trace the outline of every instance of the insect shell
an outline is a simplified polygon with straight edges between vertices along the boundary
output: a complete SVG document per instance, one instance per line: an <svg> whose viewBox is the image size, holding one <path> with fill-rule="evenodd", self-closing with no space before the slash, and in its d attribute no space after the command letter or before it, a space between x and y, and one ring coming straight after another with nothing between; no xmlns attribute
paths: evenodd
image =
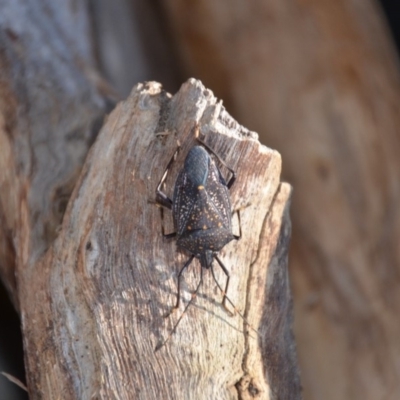
<svg viewBox="0 0 400 400"><path fill-rule="evenodd" d="M232 232L231 209L228 186L220 171L206 150L200 146L195 146L190 151L185 160L184 165L177 178L173 196L172 209L174 224L176 231L177 245L200 259L201 266L208 269L211 265L215 254L219 251L229 242L235 238ZM228 183L233 184L234 175Z"/></svg>
<svg viewBox="0 0 400 400"><path fill-rule="evenodd" d="M229 190L236 178L236 172L226 165L222 159L209 147L203 142L196 138L203 146L194 146L189 152L185 160L184 165L179 173L176 181L172 200L161 190L179 148L171 159L157 188L156 192L157 204L172 210L174 224L176 231L167 235L163 233L164 237L176 237L178 246L192 254L181 269L178 275L177 296L176 304L168 315L179 308L180 300L180 286L182 274L191 263L195 257L199 259L201 264L200 279L190 301L185 308L165 342L157 344L156 351L165 345L175 331L184 314L194 299L202 283L203 275L203 268L210 269L215 282L223 294L222 304L228 313L233 315L225 304L227 300L236 312L236 308L227 295L230 278L230 274L217 254L229 241L241 238L233 234L232 230L231 209ZM221 288L215 277L213 266L213 259L216 260L226 276L225 290ZM231 173L230 180L226 182L219 169L211 157L209 153L213 154ZM241 317L247 322L242 314L238 312ZM240 232L240 216L238 212Z"/></svg>

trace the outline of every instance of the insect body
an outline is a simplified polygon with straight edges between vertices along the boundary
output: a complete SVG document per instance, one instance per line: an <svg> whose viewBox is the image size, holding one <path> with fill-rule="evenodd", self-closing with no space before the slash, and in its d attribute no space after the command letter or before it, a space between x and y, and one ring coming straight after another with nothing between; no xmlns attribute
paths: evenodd
<svg viewBox="0 0 400 400"><path fill-rule="evenodd" d="M192 254L178 274L178 291L176 304L172 311L180 306L180 282L182 274L195 258L199 259L201 266L200 280L194 293L192 301L202 282L202 274L203 268L210 269L219 288L221 288L216 280L212 266L214 258L218 263L227 277L222 305L226 308L226 299L230 302L226 295L228 289L230 276L228 271L219 258L217 253L231 240L241 238L232 232L231 208L229 190L236 178L234 170L227 166L214 151L203 142L197 139L202 146L194 146L187 155L184 165L177 178L172 201L161 189L166 179L170 168L180 148L178 148L168 165L156 191L156 198L158 203L172 211L176 232L168 234L162 233L166 237L176 237L178 246ZM209 153L215 156L221 164L225 166L232 174L227 183Z"/></svg>
<svg viewBox="0 0 400 400"><path fill-rule="evenodd" d="M218 168L205 149L200 146L195 146L190 151L185 161L184 167L179 174L175 186L172 208L174 223L176 229L177 245L199 258L202 267L210 268L215 254L236 237L232 234L231 209L228 187Z"/></svg>

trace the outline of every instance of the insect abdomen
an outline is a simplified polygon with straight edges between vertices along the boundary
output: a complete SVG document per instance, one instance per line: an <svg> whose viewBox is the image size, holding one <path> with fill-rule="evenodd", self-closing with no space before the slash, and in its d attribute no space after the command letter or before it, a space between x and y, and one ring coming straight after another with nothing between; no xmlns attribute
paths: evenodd
<svg viewBox="0 0 400 400"><path fill-rule="evenodd" d="M234 238L231 231L224 228L211 228L213 229L204 230L186 231L179 237L177 241L177 245L185 249L191 253L197 255L209 250L214 252L218 252L220 250L229 242Z"/></svg>

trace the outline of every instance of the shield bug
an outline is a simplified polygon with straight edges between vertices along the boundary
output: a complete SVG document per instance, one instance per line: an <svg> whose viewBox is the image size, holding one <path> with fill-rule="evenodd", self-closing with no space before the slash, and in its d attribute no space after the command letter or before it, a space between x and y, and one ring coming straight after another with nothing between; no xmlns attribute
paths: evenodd
<svg viewBox="0 0 400 400"><path fill-rule="evenodd" d="M234 239L239 239L241 235L240 228L240 216L238 212L239 224L239 236L232 233L232 215L229 191L236 179L236 174L211 148L198 138L198 126L196 132L196 138L199 143L190 150L177 177L172 200L162 190L169 171L179 151L179 146L171 159L156 189L156 200L158 204L172 211L175 232L167 234L163 231L164 237L177 239L177 246L191 254L189 258L178 273L177 294L177 301L171 312L179 308L180 300L180 285L182 274L195 258L199 259L201 266L200 280L192 297L168 338L164 343L157 347L157 350L163 346L175 330L185 312L195 297L201 285L203 276L203 268L211 269L214 280L223 294L223 306L229 312L226 306L226 300L230 303L236 312L236 308L227 296L230 276L228 271L218 256L218 252L228 243ZM220 286L214 276L213 264L215 259L227 277L224 291ZM227 168L231 175L228 181L224 178L213 157L221 164Z"/></svg>

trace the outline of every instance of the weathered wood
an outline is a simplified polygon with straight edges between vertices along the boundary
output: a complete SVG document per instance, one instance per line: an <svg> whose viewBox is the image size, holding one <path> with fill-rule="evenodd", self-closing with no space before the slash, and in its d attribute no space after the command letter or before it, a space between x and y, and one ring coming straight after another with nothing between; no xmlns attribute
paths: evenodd
<svg viewBox="0 0 400 400"><path fill-rule="evenodd" d="M107 87L95 72L91 43L89 39L90 26L85 6L78 2L74 7L68 2L52 2L38 1L27 4L24 0L0 1L0 185L1 189L0 198L0 274L15 304L18 308L19 296L29 289L29 281L38 271L33 267L55 237L68 200L78 176L88 149L95 137L102 122L105 112L109 107ZM18 295L17 286L23 291ZM74 29L70 30L73 19Z"/></svg>
<svg viewBox="0 0 400 400"><path fill-rule="evenodd" d="M398 58L390 40L382 15L375 1L355 0L293 2L260 0L245 2L203 0L194 2L165 2L179 50L189 74L197 76L223 98L233 116L259 133L264 142L282 152L284 161L284 177L293 184L295 191L292 213L294 238L290 260L295 302L295 321L305 398L312 400L350 399L355 400L397 399L400 392L400 325L397 318L400 313L400 254L399 250L400 214L397 210L400 193L400 79Z"/></svg>
<svg viewBox="0 0 400 400"><path fill-rule="evenodd" d="M82 2L73 7L68 2L43 5L40 1L26 5L18 1L2 3L0 45L0 273L22 317L28 389L31 399L154 398L188 399L233 398L300 398L300 389L293 338L291 334L291 307L287 271L287 255L290 232L289 208L290 186L280 183L281 160L279 154L260 145L256 134L238 125L209 91L192 79L173 97L162 91L160 84L138 85L127 100L119 104L109 117L82 167L88 151L96 137L105 112L111 106L108 87L95 72L88 32L91 28ZM190 308L170 341L158 352L154 351L157 344L168 336L180 313L164 318L176 297L176 274L188 255L176 251L175 243L161 237L159 210L154 203L155 188L178 141L182 144L182 152L167 183L171 194L173 181L187 151L194 142L192 129L197 121L205 138L239 173L232 191L233 208L241 208L243 238L226 246L220 254L231 273L229 296L258 335L238 316L230 317L220 305L222 296L208 272L195 304ZM198 279L199 266L196 262L185 277L181 293L187 300ZM224 283L225 276L217 269L217 279ZM72 30L70 21L75 19L77 29Z"/></svg>
<svg viewBox="0 0 400 400"><path fill-rule="evenodd" d="M300 399L300 388L291 331L291 308L286 265L290 228L288 212L289 186L279 182L281 163L279 154L260 145L255 134L238 125L209 91L192 79L172 98L162 91L159 84L138 85L127 100L119 104L109 117L90 152L68 205L58 236L45 255L33 266L38 273L30 276L30 291L25 285L20 288L20 306L23 313L28 382L31 398L87 399L92 398L148 399L161 398L181 399L194 398L269 398L270 391L274 398ZM193 128L197 120L203 136L239 173L232 191L233 208L241 208L243 238L226 246L220 254L232 274L229 296L260 335L253 333L238 315L230 318L220 305L221 295L209 274L205 274L204 284L193 307L188 311L171 340L156 353L155 346L168 335L178 316L164 317L176 298L176 275L187 255L177 252L174 244L161 236L159 208L154 204L156 186L179 140L183 150L172 173L176 175L186 152L194 142ZM187 299L198 278L198 265L184 277L183 294ZM217 269L217 279L224 279ZM16 247L17 253L24 248Z"/></svg>
<svg viewBox="0 0 400 400"><path fill-rule="evenodd" d="M91 152L70 202L59 237L38 268L47 272L40 276L40 288L34 297L27 295L27 304L37 300L44 306L31 317L42 327L51 311L57 316L43 338L43 331L33 327L30 333L36 346L28 349L31 378L49 398L88 398L95 393L103 398L168 398L238 398L268 397L268 392L290 391L292 398L298 398L299 387L290 328L288 280L285 267L288 238L288 216L286 206L290 189L279 183L280 155L260 146L254 134L236 124L208 90L195 81L189 81L172 99L163 92L158 84L138 85L126 102L119 104L109 117ZM229 296L253 327L260 330L260 338L250 331L239 317L229 317L219 304L221 296L209 274L205 275L204 284L194 306L187 313L170 342L156 353L155 346L168 335L179 315L163 318L175 300L177 272L188 255L177 253L175 245L161 236L159 210L154 204L155 188L179 140L184 151L176 164L175 174L193 141L193 128L197 120L206 139L240 173L232 191L233 208L242 208L242 239L225 247L221 257L232 272ZM185 297L198 279L198 267L186 275L183 289ZM222 280L224 276L217 271L217 279ZM50 377L50 384L44 382Z"/></svg>

